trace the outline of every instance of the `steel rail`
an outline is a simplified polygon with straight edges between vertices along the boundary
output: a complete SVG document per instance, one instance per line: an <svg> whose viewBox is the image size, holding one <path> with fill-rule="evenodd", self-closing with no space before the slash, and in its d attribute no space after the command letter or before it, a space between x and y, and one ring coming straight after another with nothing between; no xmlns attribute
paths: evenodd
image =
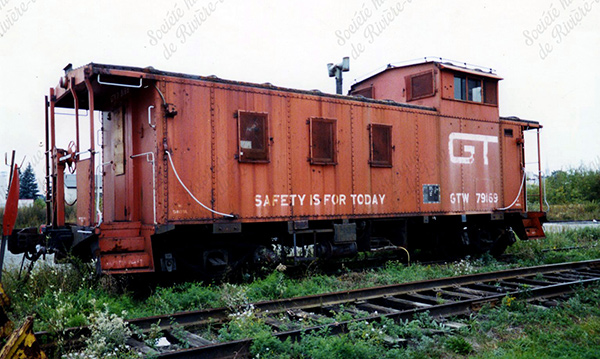
<svg viewBox="0 0 600 359"><path fill-rule="evenodd" d="M444 291L468 298L446 303L430 303L419 308L405 309L392 309L387 313L381 313L356 320L375 320L382 317L387 317L395 320L412 318L415 314L427 311L433 316L442 316L466 314L479 308L487 303L496 303L506 296L521 296L526 293L533 298L551 297L570 292L576 286L585 285L600 281L600 259L579 262L563 263L474 274L369 288L344 291L301 297L259 302L253 304L254 310L259 313L277 314L295 310L307 310L332 307L342 305L360 305L365 302L430 291ZM223 323L229 320L230 309L224 308L202 310L127 320L129 325L138 328L143 332L148 332L152 326L158 325L166 333L173 328L170 323L175 323L183 328L190 329ZM241 354L248 350L251 339L232 342L212 344L158 355L159 358L181 358L196 357L219 358L234 353ZM328 328L332 334L347 332L348 321L329 325L311 327L273 334L282 339L288 338L296 339L302 333ZM89 333L89 329L85 327L67 329L64 338L76 338ZM473 299L473 295L456 293L456 288L471 286L478 288L469 290L486 294ZM546 275L553 280L544 282L533 278L524 278L536 275ZM499 283L497 288L486 284L491 282ZM35 335L51 335L45 332L40 332ZM587 270L582 274L574 271Z"/></svg>
<svg viewBox="0 0 600 359"><path fill-rule="evenodd" d="M430 315L437 318L465 315L477 311L487 304L493 305L502 301L507 295L516 296L527 294L528 300L550 298L571 293L578 287L600 282L600 277L598 278L553 285L548 287L510 292L483 298L443 304L426 308L407 310L397 313L376 315L333 324L309 327L296 330L278 333L274 333L273 336L283 341L287 339L298 340L304 335L319 331L328 330L328 335L337 335L349 332L349 324L361 321L378 321L385 317L396 321L413 319L416 314L426 312ZM186 349L160 354L155 358L168 358L187 359L197 358L210 359L241 358L250 357L249 349L254 339L244 339L235 341L213 344L201 347Z"/></svg>
<svg viewBox="0 0 600 359"><path fill-rule="evenodd" d="M386 296L392 296L442 287L474 284L480 282L498 280L534 274L586 268L600 268L600 259L580 262L574 262L505 270L494 272L482 273L405 283L361 289L336 292L253 303L254 309L260 312L280 313L292 309L304 309L319 306L328 306L356 301L367 300ZM147 330L160 321L161 328L166 329L171 326L167 324L171 319L183 326L188 326L212 324L227 319L231 311L227 308L217 308L204 310L178 313L129 320L129 323L143 330Z"/></svg>
<svg viewBox="0 0 600 359"><path fill-rule="evenodd" d="M574 292L577 288L600 282L600 274L597 278L571 281L566 283L554 284L543 287L510 291L475 299L471 299L419 308L399 311L395 313L381 313L343 322L309 327L272 334L273 336L283 341L289 338L294 341L299 340L303 335L326 330L329 335L337 335L349 332L349 324L361 321L377 321L387 318L397 321L413 319L416 314L426 312L433 317L440 318L454 316L466 315L479 310L485 305L494 305L501 302L507 296L524 299L530 301L556 297ZM160 354L156 358L239 358L250 357L249 349L254 339L246 339L231 342L219 343L193 348Z"/></svg>

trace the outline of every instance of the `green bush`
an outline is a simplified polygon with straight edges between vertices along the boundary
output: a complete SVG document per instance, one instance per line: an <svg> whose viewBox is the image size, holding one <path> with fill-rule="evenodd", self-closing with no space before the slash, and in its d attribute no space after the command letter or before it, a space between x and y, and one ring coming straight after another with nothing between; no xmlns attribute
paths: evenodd
<svg viewBox="0 0 600 359"><path fill-rule="evenodd" d="M591 169L583 166L575 169L561 170L555 171L545 178L545 202L550 206L544 205L544 209L548 214L548 219L552 221L581 220L588 220L600 218L600 169ZM538 184L527 184L528 207L533 210L538 209Z"/></svg>
<svg viewBox="0 0 600 359"><path fill-rule="evenodd" d="M40 227L41 225L46 224L46 204L44 200L38 197L34 202L32 206L18 208L16 223L15 224L15 228ZM65 206L65 219L67 223L76 223L76 205L73 206ZM0 217L3 218L5 209L0 207Z"/></svg>
<svg viewBox="0 0 600 359"><path fill-rule="evenodd" d="M545 180L547 201L554 204L581 203L596 201L600 201L600 171L582 167L574 169L555 171Z"/></svg>

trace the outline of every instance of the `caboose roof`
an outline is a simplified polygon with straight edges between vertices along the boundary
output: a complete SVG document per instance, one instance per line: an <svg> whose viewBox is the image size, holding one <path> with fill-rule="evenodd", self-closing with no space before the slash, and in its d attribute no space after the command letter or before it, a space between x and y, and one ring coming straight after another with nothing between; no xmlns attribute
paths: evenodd
<svg viewBox="0 0 600 359"><path fill-rule="evenodd" d="M329 98L343 99L353 101L370 103L432 111L436 110L431 107L401 103L389 100L383 100L360 98L352 96L325 93L318 90L304 90L275 86L269 83L253 83L223 79L215 76L203 76L157 70L151 66L143 68L137 67L92 63L76 68L71 68L70 63L65 69L66 77L71 79L73 88L79 96L79 108L84 109L88 108L85 79L90 79L96 95L100 97L110 95L109 91L115 91L113 86L101 86L100 75L105 82L104 77L114 77L127 80L127 87L135 87L140 84L142 79L158 81L162 80L175 79L186 81L201 81L255 88L260 89L294 93ZM60 85L66 81L61 80L61 84L55 87L57 102L56 107L74 108L74 102L67 85ZM102 110L102 102L97 99L96 108Z"/></svg>
<svg viewBox="0 0 600 359"><path fill-rule="evenodd" d="M389 64L384 68L366 76L365 78L358 80L351 86L354 87L368 80L387 72L414 67L421 66L425 64L430 64L439 68L439 69L468 74L475 75L496 80L502 80L503 78L495 74L493 69L465 63L460 63L455 61L438 58L434 58L440 60L432 60L427 57L422 60L412 61L396 64Z"/></svg>

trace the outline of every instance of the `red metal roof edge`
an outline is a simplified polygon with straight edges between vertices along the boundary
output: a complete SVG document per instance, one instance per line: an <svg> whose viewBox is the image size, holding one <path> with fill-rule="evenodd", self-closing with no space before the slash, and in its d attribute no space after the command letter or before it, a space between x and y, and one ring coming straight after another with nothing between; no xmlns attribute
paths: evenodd
<svg viewBox="0 0 600 359"><path fill-rule="evenodd" d="M473 69L465 68L458 66L450 64L442 63L437 63L439 67L443 69L447 69L458 72L472 74L479 76L484 77L490 78L498 80L502 80L503 78L494 74L490 72L485 72L477 69Z"/></svg>
<svg viewBox="0 0 600 359"><path fill-rule="evenodd" d="M491 68L489 72L482 71L479 66L473 65L473 69L466 66L461 66L442 60L438 61L434 60L429 60L428 58L424 58L424 60L417 62L397 66L390 63L383 70L374 72L363 79L352 84L351 88L385 72L398 69L402 69L431 63L440 68L458 72L467 73L498 80L504 79L491 71Z"/></svg>
<svg viewBox="0 0 600 359"><path fill-rule="evenodd" d="M325 93L318 90L304 90L275 86L269 83L260 84L254 83L223 79L215 76L203 76L158 70L150 66L143 68L137 67L92 63L68 70L67 76L73 72L86 73L86 78L93 74L107 74L111 72L131 72L138 73L141 78L157 79L157 77L172 77L176 78L194 80L249 87L261 89L295 93L307 95L354 101L407 108L412 109L430 111L436 111L436 109L431 107L408 104L387 100L383 100L363 98L354 96ZM62 92L68 92L68 90L63 90ZM62 93L61 97L66 94Z"/></svg>
<svg viewBox="0 0 600 359"><path fill-rule="evenodd" d="M510 116L506 117L500 116L500 120L503 121L512 122L517 123L521 125L525 125L532 128L533 129L538 128L542 128L542 125L537 121L522 119L518 117L514 116Z"/></svg>

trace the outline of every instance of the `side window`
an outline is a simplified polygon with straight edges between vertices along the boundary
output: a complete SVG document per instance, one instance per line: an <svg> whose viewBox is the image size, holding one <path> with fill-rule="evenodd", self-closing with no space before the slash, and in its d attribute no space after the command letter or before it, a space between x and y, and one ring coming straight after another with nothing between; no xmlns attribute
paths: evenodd
<svg viewBox="0 0 600 359"><path fill-rule="evenodd" d="M392 152L393 148L392 141L392 126L379 124L369 124L370 138L370 164L374 167L392 167Z"/></svg>
<svg viewBox="0 0 600 359"><path fill-rule="evenodd" d="M328 165L335 165L337 160L336 155L336 144L337 140L336 131L336 119L314 118L309 118L310 152L309 160L311 164Z"/></svg>
<svg viewBox="0 0 600 359"><path fill-rule="evenodd" d="M483 79L475 77L460 75L454 75L454 98L458 100L482 103L497 105L497 80Z"/></svg>
<svg viewBox="0 0 600 359"><path fill-rule="evenodd" d="M109 113L109 120L112 116L112 134L113 154L114 158L113 159L115 167L115 174L116 176L125 174L125 168L126 170L125 161L125 146L124 142L125 136L125 129L124 125L125 121L125 107L120 107L113 112Z"/></svg>
<svg viewBox="0 0 600 359"><path fill-rule="evenodd" d="M469 78L468 81L468 101L478 102L482 102L483 98L482 81L479 79L473 78Z"/></svg>
<svg viewBox="0 0 600 359"><path fill-rule="evenodd" d="M268 114L264 113L248 112L239 110L238 113L238 152L239 156L238 160L241 162L258 162L260 163L269 162L268 125Z"/></svg>
<svg viewBox="0 0 600 359"><path fill-rule="evenodd" d="M460 100L466 100L466 77L459 76L455 76L454 79L454 98Z"/></svg>
<svg viewBox="0 0 600 359"><path fill-rule="evenodd" d="M433 71L429 71L417 74L407 77L407 83L406 85L408 90L407 97L408 101L419 99L421 98L433 96L435 94L434 77Z"/></svg>

